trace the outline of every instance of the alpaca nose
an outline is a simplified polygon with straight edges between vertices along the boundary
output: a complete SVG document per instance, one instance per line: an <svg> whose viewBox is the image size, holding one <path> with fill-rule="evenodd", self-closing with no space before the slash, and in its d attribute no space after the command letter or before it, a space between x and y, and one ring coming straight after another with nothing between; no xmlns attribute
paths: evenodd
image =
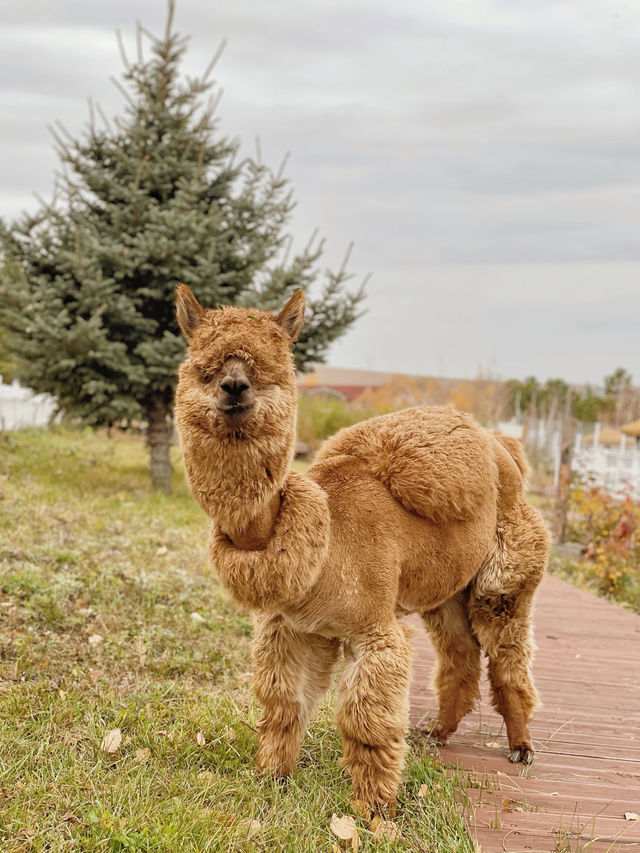
<svg viewBox="0 0 640 853"><path fill-rule="evenodd" d="M244 377L236 376L229 374L221 380L220 387L231 397L239 397L250 388L249 384Z"/></svg>
<svg viewBox="0 0 640 853"><path fill-rule="evenodd" d="M231 359L226 363L223 376L220 381L217 401L219 409L226 414L238 415L242 411L249 412L254 405L254 396L251 382L246 371L246 365L238 359Z"/></svg>

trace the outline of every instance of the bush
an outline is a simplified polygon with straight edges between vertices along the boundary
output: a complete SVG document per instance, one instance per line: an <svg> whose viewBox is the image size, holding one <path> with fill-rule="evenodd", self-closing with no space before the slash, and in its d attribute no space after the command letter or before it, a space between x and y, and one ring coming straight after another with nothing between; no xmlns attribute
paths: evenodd
<svg viewBox="0 0 640 853"><path fill-rule="evenodd" d="M580 543L583 547L581 560L577 570L597 584L600 592L640 608L640 506L633 501L629 492L615 498L598 486L579 484L571 491L569 511L569 539Z"/></svg>
<svg viewBox="0 0 640 853"><path fill-rule="evenodd" d="M332 394L312 394L304 393L299 395L297 433L299 441L308 444L311 450L315 451L325 439L345 427L350 426L368 417L369 413L351 406L348 402Z"/></svg>

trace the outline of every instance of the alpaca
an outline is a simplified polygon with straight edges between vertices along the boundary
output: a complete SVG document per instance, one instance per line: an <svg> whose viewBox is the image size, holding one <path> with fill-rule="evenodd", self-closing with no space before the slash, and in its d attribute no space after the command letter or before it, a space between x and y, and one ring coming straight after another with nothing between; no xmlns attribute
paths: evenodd
<svg viewBox="0 0 640 853"><path fill-rule="evenodd" d="M487 656L493 703L505 720L512 762L530 763L534 757L528 725L538 698L530 674L532 647L530 620L533 596L548 560L549 538L539 515L525 500L526 461L520 443L482 429L472 417L449 408L419 407L375 418L341 431L325 443L305 475L292 471L297 405L296 376L291 348L304 323L304 292L296 291L278 315L235 307L203 309L186 285L177 287L177 320L190 347L179 372L175 409L190 490L211 520L210 554L220 580L236 601L256 613L252 654L253 688L264 712L258 726L258 772L286 776L294 767L310 717L329 685L332 669L342 651L345 662L337 693L337 722L343 742L343 764L351 775L355 797L377 809L394 803L406 753L411 652L408 630L398 618L410 613L420 614L433 639L439 659L435 678L440 710L432 733L444 743L477 699L481 649Z"/></svg>

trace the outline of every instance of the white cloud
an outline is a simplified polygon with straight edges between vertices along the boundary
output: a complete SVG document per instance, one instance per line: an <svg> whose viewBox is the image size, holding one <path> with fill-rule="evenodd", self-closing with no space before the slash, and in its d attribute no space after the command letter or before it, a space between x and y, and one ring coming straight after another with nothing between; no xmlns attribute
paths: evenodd
<svg viewBox="0 0 640 853"><path fill-rule="evenodd" d="M230 43L215 73L226 92L220 110L222 131L241 137L250 152L259 133L265 160L275 164L291 149L289 173L299 201L293 227L300 241L317 225L328 238L329 260L338 260L351 238L356 239L355 268L374 272L368 315L334 351L334 360L408 370L436 369L441 359L446 371L471 375L478 364L496 363L504 373L551 373L580 379L601 377L604 363L624 363L640 375L629 317L637 317L637 267L639 261L640 141L640 5L626 0L430 0L323 2L319 0L275 0L267 5L245 0L223 5L178 0L177 29L193 35L185 69L191 74L202 70L223 35ZM26 0L7 9L0 37L0 106L5 120L0 149L0 215L15 216L35 191L47 193L56 164L46 126L58 117L76 134L87 117L86 98L91 94L111 114L120 107L121 97L107 79L122 69L113 30L120 26L131 55L135 54L134 19L157 32L164 24L164 5L152 0L94 0L84 3ZM453 342L439 332L453 315L459 318ZM527 346L547 325L552 344ZM590 301L582 284L585 275L602 297ZM404 305L412 306L410 319L387 320ZM421 335L422 317L429 317L429 335ZM426 282L444 283L436 292ZM408 321L413 336L403 334Z"/></svg>

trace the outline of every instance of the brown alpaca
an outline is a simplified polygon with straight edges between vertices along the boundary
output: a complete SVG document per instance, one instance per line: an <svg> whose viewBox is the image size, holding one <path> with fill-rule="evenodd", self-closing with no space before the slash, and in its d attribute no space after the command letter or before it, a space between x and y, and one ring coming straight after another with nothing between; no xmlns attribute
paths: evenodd
<svg viewBox="0 0 640 853"><path fill-rule="evenodd" d="M548 559L549 539L539 515L526 501L524 489L525 459L520 443L482 430L470 416L447 408L416 408L373 419L338 433L323 445L314 465L304 475L291 471L296 420L296 378L291 348L303 325L304 293L296 292L277 318L266 312L237 308L203 309L184 284L177 291L177 317L190 349L180 369L175 412L191 491L211 520L210 552L221 582L238 602L256 612L252 657L254 690L265 711L258 727L260 771L286 776L294 766L309 719L329 684L331 673L342 648L346 660L338 691L337 720L356 797L376 807L394 802L406 749L411 650L407 631L397 618L413 612L421 614L438 651L437 688L440 708L434 734L444 742L477 700L481 650L487 654L494 706L505 719L512 761L530 762L534 756L527 726L537 699L530 673L532 650L530 619L533 595Z"/></svg>

